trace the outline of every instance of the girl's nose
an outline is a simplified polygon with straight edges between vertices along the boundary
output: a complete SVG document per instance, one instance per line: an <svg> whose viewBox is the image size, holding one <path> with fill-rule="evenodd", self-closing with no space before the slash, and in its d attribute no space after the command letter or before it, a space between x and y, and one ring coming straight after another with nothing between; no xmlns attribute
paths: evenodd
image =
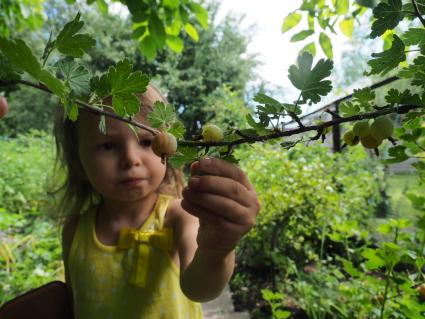
<svg viewBox="0 0 425 319"><path fill-rule="evenodd" d="M141 159L141 155L139 149L133 145L128 145L123 149L123 153L121 158L120 165L122 168L126 169L130 168L134 166L140 166L142 162Z"/></svg>

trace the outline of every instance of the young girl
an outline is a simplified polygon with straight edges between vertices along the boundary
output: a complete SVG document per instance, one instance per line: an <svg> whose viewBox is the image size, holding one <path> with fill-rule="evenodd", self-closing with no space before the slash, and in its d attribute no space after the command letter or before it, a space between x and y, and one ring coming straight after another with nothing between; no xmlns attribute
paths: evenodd
<svg viewBox="0 0 425 319"><path fill-rule="evenodd" d="M63 121L63 114L59 114L54 127L59 160L66 169L66 174L60 211L66 212L62 236L63 255L66 281L72 293L75 318L126 318L159 319L202 318L201 303L218 297L232 275L235 260L234 249L240 240L254 225L259 206L255 191L245 175L238 167L219 159L205 158L192 164L190 180L184 190L181 172L161 163L161 159L151 149L152 135L143 129L138 131L138 139L125 122L106 117L106 136L98 130L99 116L83 110L76 122ZM156 100L166 101L157 89L150 85L145 93L140 96L141 110L135 120L148 125L147 115ZM200 170L207 175L198 176Z"/></svg>

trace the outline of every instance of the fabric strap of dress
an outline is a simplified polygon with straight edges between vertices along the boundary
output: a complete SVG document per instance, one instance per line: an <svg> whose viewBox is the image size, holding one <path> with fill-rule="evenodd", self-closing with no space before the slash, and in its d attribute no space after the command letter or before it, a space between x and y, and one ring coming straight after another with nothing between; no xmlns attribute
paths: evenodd
<svg viewBox="0 0 425 319"><path fill-rule="evenodd" d="M140 231L133 228L125 228L120 231L118 244L118 248L123 250L127 249L134 248L134 257L133 257L130 275L130 283L138 287L145 287L147 278L150 250L150 246L153 246L165 252L172 249L173 245L173 228L163 228L159 230Z"/></svg>

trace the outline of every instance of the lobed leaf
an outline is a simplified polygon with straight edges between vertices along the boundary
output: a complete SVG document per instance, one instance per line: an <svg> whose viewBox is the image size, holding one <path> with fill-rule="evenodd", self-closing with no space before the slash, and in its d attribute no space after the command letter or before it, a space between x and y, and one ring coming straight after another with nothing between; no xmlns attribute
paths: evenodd
<svg viewBox="0 0 425 319"><path fill-rule="evenodd" d="M382 1L373 9L373 13L375 20L372 25L372 31L370 35L372 39L380 36L384 34L386 30L390 30L395 28L404 17L404 13L402 11L402 0L388 0L388 3Z"/></svg>
<svg viewBox="0 0 425 319"><path fill-rule="evenodd" d="M393 69L397 67L402 62L406 60L405 46L401 39L396 35L394 35L392 44L391 48L383 52L379 53L373 53L371 57L375 58L368 61L368 65L370 65L371 71L365 75L377 74L384 75Z"/></svg>
<svg viewBox="0 0 425 319"><path fill-rule="evenodd" d="M301 95L305 101L310 100L310 104L319 102L322 96L328 95L332 88L331 81L323 79L330 76L333 66L333 62L329 60L320 59L312 70L312 65L313 59L312 55L306 52L304 52L298 56L297 65L290 66L288 76L293 85L298 89L301 90Z"/></svg>
<svg viewBox="0 0 425 319"><path fill-rule="evenodd" d="M64 27L60 32L57 38L54 42L55 47L62 53L69 56L76 57L82 57L84 53L88 51L90 48L96 44L95 40L89 36L84 34L77 34L83 26L84 22L80 20L80 13L78 13L74 20L67 23Z"/></svg>

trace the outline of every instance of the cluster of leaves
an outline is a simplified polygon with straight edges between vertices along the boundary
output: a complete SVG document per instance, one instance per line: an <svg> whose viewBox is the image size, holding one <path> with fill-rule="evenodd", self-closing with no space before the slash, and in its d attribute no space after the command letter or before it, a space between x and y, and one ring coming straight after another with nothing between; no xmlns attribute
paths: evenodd
<svg viewBox="0 0 425 319"><path fill-rule="evenodd" d="M130 13L133 24L133 28L132 37L139 42L139 47L142 52L149 60L153 60L156 56L159 50L163 49L166 45L175 52L180 53L184 47L184 43L180 35L182 30L195 41L199 42L199 35L197 30L190 20L191 16L194 16L199 25L204 29L208 28L208 11L195 1L187 0L169 0L158 2L154 0L143 1L131 0L120 0L121 3L127 7ZM108 11L108 6L105 0L96 0L99 8L105 15ZM73 4L77 0L67 0L68 4ZM87 4L92 4L95 0L87 0Z"/></svg>
<svg viewBox="0 0 425 319"><path fill-rule="evenodd" d="M71 120L75 121L78 116L79 106L76 102L89 102L101 110L109 106L102 103L105 99L111 98L111 106L116 114L123 118L131 118L140 112L140 103L138 95L146 91L149 80L148 76L139 71L133 72L131 63L126 59L119 61L116 65L109 68L107 72L99 76L90 76L90 72L82 65L74 60L80 58L97 42L88 35L79 33L84 24L80 19L79 13L74 20L67 23L54 40L50 35L40 62L23 40L9 40L4 37L0 38L0 48L1 52L0 59L5 67L0 75L0 80L7 81L20 81L22 72L25 72L40 83L44 84L49 90L60 98L65 110L66 116ZM151 117L158 119L153 123L153 127L169 126L177 121L174 110L171 106L167 107L162 103L157 104ZM55 50L59 52L61 56L53 65L46 65L49 58ZM172 127L177 136L182 136L182 125L177 124L178 128ZM103 115L99 124L100 130L105 131L105 119ZM171 118L166 114L160 114L164 112L171 112ZM172 117L173 122L169 122Z"/></svg>

